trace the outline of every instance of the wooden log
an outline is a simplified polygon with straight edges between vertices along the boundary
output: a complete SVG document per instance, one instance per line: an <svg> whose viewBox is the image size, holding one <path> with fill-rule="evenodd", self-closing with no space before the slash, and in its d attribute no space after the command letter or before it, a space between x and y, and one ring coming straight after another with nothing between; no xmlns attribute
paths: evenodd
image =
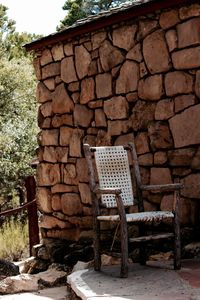
<svg viewBox="0 0 200 300"><path fill-rule="evenodd" d="M129 242L138 243L143 242L147 242L152 240L167 239L172 238L174 237L174 233L163 233L159 234L145 236L142 236L134 238L130 238L129 241Z"/></svg>

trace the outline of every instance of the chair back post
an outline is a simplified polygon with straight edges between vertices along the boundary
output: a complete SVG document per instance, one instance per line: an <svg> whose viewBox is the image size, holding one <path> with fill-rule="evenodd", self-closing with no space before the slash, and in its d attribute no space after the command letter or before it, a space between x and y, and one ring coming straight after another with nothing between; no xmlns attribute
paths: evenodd
<svg viewBox="0 0 200 300"><path fill-rule="evenodd" d="M88 167L88 169L89 183L92 196L92 201L93 209L95 216L99 215L99 205L95 192L94 192L96 187L95 176L95 174L92 161L92 156L90 146L88 144L84 144L83 146L84 152Z"/></svg>
<svg viewBox="0 0 200 300"><path fill-rule="evenodd" d="M138 204L138 208L139 212L143 212L144 211L144 207L142 195L142 190L141 192L140 186L142 185L140 171L139 166L138 159L134 143L129 142L128 145L130 147L132 156L134 172L135 174L136 186L137 192Z"/></svg>

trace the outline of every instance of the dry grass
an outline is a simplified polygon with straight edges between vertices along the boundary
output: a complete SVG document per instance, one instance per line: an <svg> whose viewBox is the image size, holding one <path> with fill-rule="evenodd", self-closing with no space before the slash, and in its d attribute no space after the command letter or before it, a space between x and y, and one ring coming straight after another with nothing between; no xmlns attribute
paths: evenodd
<svg viewBox="0 0 200 300"><path fill-rule="evenodd" d="M8 221L4 223L3 224L0 229L0 258L3 259L7 259L11 261L17 261L21 259L27 252L29 240L28 237L28 228L27 224L23 224L18 220L14 220L13 218Z"/></svg>

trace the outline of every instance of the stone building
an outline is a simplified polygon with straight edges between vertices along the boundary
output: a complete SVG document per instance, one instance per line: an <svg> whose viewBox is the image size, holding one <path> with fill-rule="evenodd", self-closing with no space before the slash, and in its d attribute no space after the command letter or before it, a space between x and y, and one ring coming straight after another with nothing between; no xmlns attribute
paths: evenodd
<svg viewBox="0 0 200 300"><path fill-rule="evenodd" d="M92 239L92 219L91 200L88 182L87 169L82 146L84 142L94 145L120 145L135 140L144 184L171 183L178 177L185 186L181 193L181 226L195 226L199 221L200 181L200 8L199 1L185 0L162 1L154 0L145 1L137 1L80 21L62 31L45 37L26 45L27 51L33 51L35 55L33 63L38 81L37 98L39 104L38 123L40 128L38 153L39 163L37 170L37 205L43 215L40 221L41 232L45 243L49 238L64 239L71 242ZM146 193L145 198L145 206L147 210L166 210L172 206L172 194L161 195Z"/></svg>

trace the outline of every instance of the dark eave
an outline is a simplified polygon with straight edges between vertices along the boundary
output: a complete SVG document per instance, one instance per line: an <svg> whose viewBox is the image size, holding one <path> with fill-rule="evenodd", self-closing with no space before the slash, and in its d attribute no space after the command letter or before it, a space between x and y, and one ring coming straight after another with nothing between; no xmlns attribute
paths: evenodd
<svg viewBox="0 0 200 300"><path fill-rule="evenodd" d="M113 9L109 11L101 13L95 16L89 16L88 18L81 20L77 22L73 25L63 30L44 37L40 39L34 41L24 46L27 51L36 51L41 49L47 46L51 46L57 43L59 43L80 35L98 30L104 27L106 27L120 22L130 20L128 19L133 18L150 13L157 10L167 8L171 8L175 6L195 3L198 0L140 0L142 1L137 1L133 4L129 5L123 5L119 8Z"/></svg>

